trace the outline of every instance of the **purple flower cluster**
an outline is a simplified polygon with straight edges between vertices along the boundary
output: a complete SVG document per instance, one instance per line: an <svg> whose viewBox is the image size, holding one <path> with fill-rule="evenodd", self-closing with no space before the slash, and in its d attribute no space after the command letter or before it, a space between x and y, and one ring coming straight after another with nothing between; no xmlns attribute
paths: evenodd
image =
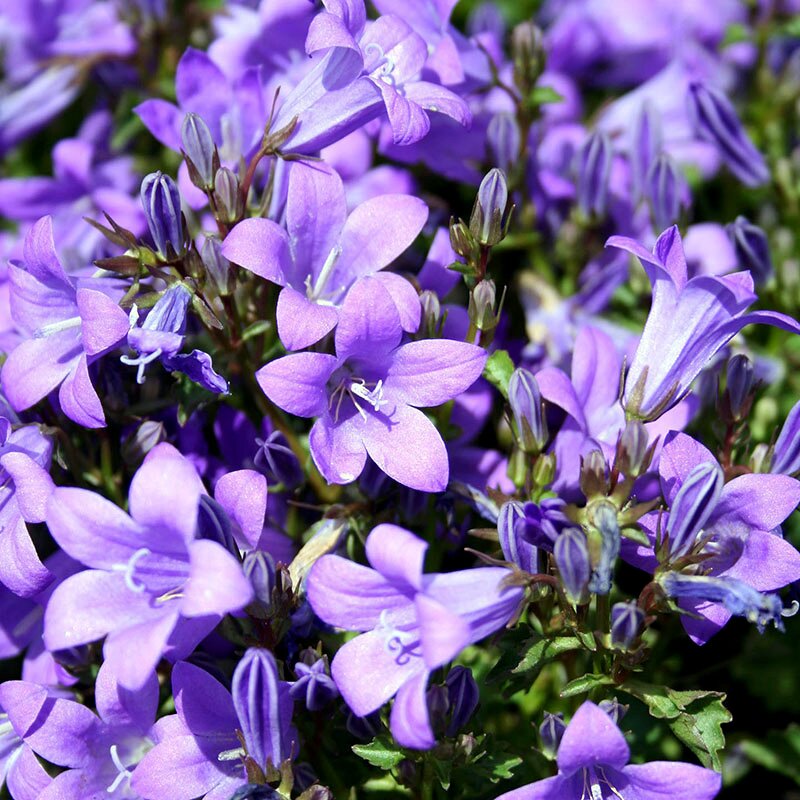
<svg viewBox="0 0 800 800"><path fill-rule="evenodd" d="M800 85L795 25L782 21L796 3L552 0L510 29L498 7L452 0L241 0L171 9L166 0L24 0L0 12L0 148L8 175L0 180L0 529L0 786L14 800L309 800L383 796L504 800L710 800L739 774L725 763L723 692L669 688L676 665L649 658L680 635L700 660L729 622L739 638L784 627L799 607L800 561L793 515L800 502L800 403L797 398L797 254L790 250L800 202L792 132L782 153L779 121L759 131L759 105L741 106L734 92L767 85L788 108ZM619 696L639 704L626 739ZM678 753L703 764L645 759L654 752ZM538 751L527 746L545 708Z"/></svg>

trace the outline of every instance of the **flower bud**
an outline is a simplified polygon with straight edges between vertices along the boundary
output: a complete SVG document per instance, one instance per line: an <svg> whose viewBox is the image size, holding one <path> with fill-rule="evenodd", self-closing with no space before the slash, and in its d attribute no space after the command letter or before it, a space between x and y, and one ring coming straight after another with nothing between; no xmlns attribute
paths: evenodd
<svg viewBox="0 0 800 800"><path fill-rule="evenodd" d="M567 726L563 719L563 713L553 714L549 712L544 712L544 718L539 728L539 732L542 750L548 758L554 758L557 752Z"/></svg>
<svg viewBox="0 0 800 800"><path fill-rule="evenodd" d="M611 610L611 641L613 646L626 650L631 648L639 636L644 619L644 613L635 602L623 602L614 604Z"/></svg>
<svg viewBox="0 0 800 800"><path fill-rule="evenodd" d="M521 538L517 523L524 521L524 505L518 501L510 501L502 504L497 520L498 536L503 554L506 560L517 565L523 570L529 572L536 572L536 548Z"/></svg>
<svg viewBox="0 0 800 800"><path fill-rule="evenodd" d="M619 702L616 698L601 700L599 706L611 719L616 726L620 722L627 712L629 707Z"/></svg>
<svg viewBox="0 0 800 800"><path fill-rule="evenodd" d="M591 574L591 567L588 546L586 536L580 528L571 527L563 530L557 537L554 547L554 555L564 589L571 602L579 604L585 603L588 598L588 587Z"/></svg>
<svg viewBox="0 0 800 800"><path fill-rule="evenodd" d="M195 186L204 191L213 188L215 174L220 165L218 152L210 130L204 120L195 113L190 113L185 116L181 128L181 138L184 157L186 161L190 178Z"/></svg>
<svg viewBox="0 0 800 800"><path fill-rule="evenodd" d="M548 438L548 430L541 396L535 376L529 371L523 368L516 368L512 374L508 386L508 395L514 423L517 442L518 446L525 452L529 454L537 454L543 450Z"/></svg>
<svg viewBox="0 0 800 800"><path fill-rule="evenodd" d="M472 234L469 227L463 221L451 219L449 231L451 246L457 255L461 256L469 264L476 262L479 256L479 246Z"/></svg>
<svg viewBox="0 0 800 800"><path fill-rule="evenodd" d="M733 244L737 259L742 268L750 271L754 281L758 285L766 283L772 276L774 271L766 234L761 228L749 222L747 218L740 215L735 221L727 226L727 232Z"/></svg>
<svg viewBox="0 0 800 800"><path fill-rule="evenodd" d="M645 101L641 105L634 124L632 144L630 156L634 201L638 202L644 195L646 178L662 147L662 126L660 114L651 101Z"/></svg>
<svg viewBox="0 0 800 800"><path fill-rule="evenodd" d="M141 183L140 197L148 227L158 255L165 260L172 260L183 255L186 249L179 191L173 179L159 171L147 175Z"/></svg>
<svg viewBox="0 0 800 800"><path fill-rule="evenodd" d="M495 313L496 289L494 282L488 278L479 282L473 289L470 295L468 310L469 319L474 328L480 331L493 331L497 326L500 317Z"/></svg>
<svg viewBox="0 0 800 800"><path fill-rule="evenodd" d="M500 112L490 119L487 131L487 144L492 160L500 170L507 174L515 164L519 157L521 142L521 136L518 124L514 115L509 112Z"/></svg>
<svg viewBox="0 0 800 800"><path fill-rule="evenodd" d="M593 450L582 459L580 478L580 488L584 495L588 499L605 495L607 491L607 467L605 458L600 450Z"/></svg>
<svg viewBox="0 0 800 800"><path fill-rule="evenodd" d="M652 451L649 447L649 435L645 426L641 421L632 420L627 422L618 440L615 463L620 472L627 477L638 477L646 472L652 456Z"/></svg>
<svg viewBox="0 0 800 800"><path fill-rule="evenodd" d="M335 699L339 694L337 687L329 673L327 659L323 657L318 659L310 665L301 661L296 664L294 668L297 679L290 687L290 695L294 700L303 702L309 711L319 711Z"/></svg>
<svg viewBox="0 0 800 800"><path fill-rule="evenodd" d="M445 682L451 716L446 732L448 736L453 736L469 722L479 703L479 688L470 669L463 666L455 666L449 672Z"/></svg>
<svg viewBox="0 0 800 800"><path fill-rule="evenodd" d="M223 222L232 223L238 220L244 214L244 208L241 196L238 178L230 169L223 167L217 170L214 181L214 196L220 216Z"/></svg>
<svg viewBox="0 0 800 800"><path fill-rule="evenodd" d="M721 468L716 461L705 461L693 468L679 489L671 506L666 529L669 539L669 551L672 556L681 556L690 550L698 534L715 509L724 484L724 476Z"/></svg>
<svg viewBox="0 0 800 800"><path fill-rule="evenodd" d="M284 434L279 431L274 431L264 440L259 438L255 440L259 448L253 459L255 467L265 475L270 483L281 483L288 489L296 488L304 479L303 470L295 454L290 447Z"/></svg>
<svg viewBox="0 0 800 800"><path fill-rule="evenodd" d="M738 354L729 359L726 372L727 377L725 390L722 400L722 406L723 416L734 422L739 422L746 418L752 406L753 397L752 392L754 381L754 368L752 363L746 355Z"/></svg>
<svg viewBox="0 0 800 800"><path fill-rule="evenodd" d="M514 83L524 97L529 96L544 68L545 55L542 31L531 22L526 21L519 24L513 29L511 37L511 48Z"/></svg>
<svg viewBox="0 0 800 800"><path fill-rule="evenodd" d="M274 561L271 555L265 551L253 550L246 554L243 564L243 572L253 588L255 600L261 605L264 610L269 610L272 604L273 596L273 591L276 585L276 569Z"/></svg>
<svg viewBox="0 0 800 800"><path fill-rule="evenodd" d="M800 470L800 400L791 410L776 441L770 472L778 474L793 475Z"/></svg>
<svg viewBox="0 0 800 800"><path fill-rule="evenodd" d="M699 82L692 82L689 86L688 100L690 117L698 137L715 145L728 167L745 185L753 187L766 183L771 175L763 157L746 134L732 105L726 96L718 90Z"/></svg>
<svg viewBox="0 0 800 800"><path fill-rule="evenodd" d="M221 254L221 242L217 237L209 236L205 240L200 253L202 262L207 274L212 280L220 295L224 296L232 293L234 277L230 262Z"/></svg>
<svg viewBox="0 0 800 800"><path fill-rule="evenodd" d="M577 199L579 207L588 216L594 215L600 217L604 215L607 203L612 156L612 145L606 133L597 131L589 135L577 154L578 173L577 184Z"/></svg>
<svg viewBox="0 0 800 800"><path fill-rule="evenodd" d="M686 185L674 159L663 152L654 161L646 177L645 192L651 206L655 230L664 230L678 221L687 191Z"/></svg>
<svg viewBox="0 0 800 800"><path fill-rule="evenodd" d="M592 527L590 531L589 542L591 560L594 567L589 585L590 592L603 595L610 593L613 571L621 546L621 535L617 515L617 508L609 501L601 501L591 504L589 514Z"/></svg>
<svg viewBox="0 0 800 800"><path fill-rule="evenodd" d="M420 302L422 310L419 332L428 338L436 338L439 328L441 320L441 304L438 296L435 292L428 290L423 290L420 295Z"/></svg>
<svg viewBox="0 0 800 800"><path fill-rule="evenodd" d="M125 463L131 466L138 466L149 452L158 444L166 440L166 430L163 422L152 420L146 420L129 436L122 442L121 449L122 456Z"/></svg>
<svg viewBox="0 0 800 800"><path fill-rule="evenodd" d="M426 701L430 722L434 731L439 732L444 730L449 707L448 694L447 689L443 686L438 684L434 684L428 687L426 694Z"/></svg>
<svg viewBox="0 0 800 800"><path fill-rule="evenodd" d="M475 240L485 246L493 246L502 241L505 236L504 218L508 202L508 190L506 176L502 170L495 168L490 170L481 182L470 220L470 231Z"/></svg>
<svg viewBox="0 0 800 800"><path fill-rule="evenodd" d="M279 680L276 662L271 652L261 648L249 648L236 668L232 678L231 694L249 758L264 771L269 763L277 769L290 755L296 745L294 732L291 726L292 701L287 686Z"/></svg>

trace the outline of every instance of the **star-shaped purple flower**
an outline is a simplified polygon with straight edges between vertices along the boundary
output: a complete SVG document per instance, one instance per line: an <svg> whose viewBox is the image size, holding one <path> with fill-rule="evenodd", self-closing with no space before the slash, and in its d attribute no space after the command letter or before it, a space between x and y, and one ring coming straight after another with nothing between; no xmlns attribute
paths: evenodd
<svg viewBox="0 0 800 800"><path fill-rule="evenodd" d="M573 800L622 798L626 800L710 800L717 795L721 787L721 776L712 770L682 762L655 762L639 765L629 765L630 749L622 733L606 712L590 701L586 701L576 712L563 734L557 753L558 774L554 776L503 794L496 800Z"/></svg>
<svg viewBox="0 0 800 800"><path fill-rule="evenodd" d="M480 376L487 354L478 346L451 340L423 340L400 345L403 331L400 317L391 295L377 278L367 277L354 284L342 306L335 335L336 356L309 352L292 354L267 364L255 374L262 389L275 404L298 417L317 417L309 438L312 457L323 476L331 483L350 483L362 473L368 455L387 475L411 488L432 492L445 490L450 471L445 446L436 428L418 408L441 405L467 389Z"/></svg>
<svg viewBox="0 0 800 800"><path fill-rule="evenodd" d="M307 577L307 596L317 616L335 627L364 632L340 648L331 665L332 675L345 701L357 716L367 716L396 695L390 722L393 736L401 745L421 749L431 748L435 741L427 709L426 690L431 671L454 659L462 649L501 628L513 617L523 596L522 588L502 585L511 572L504 568L484 567L443 574L423 575L423 564L428 545L412 533L392 524L382 524L373 529L366 542L366 552L373 569L330 554L318 560Z"/></svg>

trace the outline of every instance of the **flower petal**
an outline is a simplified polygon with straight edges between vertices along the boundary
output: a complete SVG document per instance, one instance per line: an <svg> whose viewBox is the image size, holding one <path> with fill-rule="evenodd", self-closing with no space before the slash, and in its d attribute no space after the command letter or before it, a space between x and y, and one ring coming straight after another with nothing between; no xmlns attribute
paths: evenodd
<svg viewBox="0 0 800 800"><path fill-rule="evenodd" d="M712 770L695 765L679 762L657 762L627 766L621 772L630 782L631 787L638 793L634 796L653 800L712 800L721 789L722 776Z"/></svg>
<svg viewBox="0 0 800 800"><path fill-rule="evenodd" d="M270 220L262 219L247 219L236 225L226 237L221 246L222 255L230 261L276 284L284 285L292 268L288 236L282 228Z"/></svg>
<svg viewBox="0 0 800 800"><path fill-rule="evenodd" d="M334 328L338 320L338 311L334 307L315 303L299 292L286 285L279 294L276 311L276 320L280 339L287 350L300 350L316 343Z"/></svg>
<svg viewBox="0 0 800 800"><path fill-rule="evenodd" d="M241 609L249 603L253 596L253 590L242 570L241 565L232 554L216 542L209 540L196 540L189 545L190 567L189 579L184 587L181 602L181 615L188 617L194 617L216 614L222 615Z"/></svg>
<svg viewBox="0 0 800 800"><path fill-rule="evenodd" d="M320 416L327 411L329 401L327 387L327 383L338 364L337 358L327 354L302 352L289 355L270 362L256 372L256 378L262 390L271 401L284 410L297 416L308 417Z"/></svg>
<svg viewBox="0 0 800 800"><path fill-rule="evenodd" d="M373 568L404 592L422 591L422 575L425 557L428 547L426 542L409 531L399 526L387 523L383 523L375 527L368 536L365 547L367 557Z"/></svg>
<svg viewBox="0 0 800 800"><path fill-rule="evenodd" d="M626 765L630 757L630 750L622 733L606 713L591 701L585 701L572 718L564 734L559 747L557 757L559 772L568 775L584 767L597 766L606 766L620 768Z"/></svg>
<svg viewBox="0 0 800 800"><path fill-rule="evenodd" d="M311 454L315 464L325 479L330 483L345 484L354 481L361 473L366 463L367 452L360 432L357 427L355 418L344 420L340 423L334 423L328 416L324 416L315 423L309 435Z"/></svg>
<svg viewBox="0 0 800 800"><path fill-rule="evenodd" d="M392 709L390 719L390 729L395 740L402 746L422 750L431 748L435 744L435 740L430 721L426 698L426 692L429 674L426 670L416 675L401 686L397 693Z"/></svg>

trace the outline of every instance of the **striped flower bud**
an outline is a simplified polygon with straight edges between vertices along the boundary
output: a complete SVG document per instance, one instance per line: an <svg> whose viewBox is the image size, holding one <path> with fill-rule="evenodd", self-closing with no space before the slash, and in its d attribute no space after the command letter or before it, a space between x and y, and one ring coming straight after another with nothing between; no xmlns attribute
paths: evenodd
<svg viewBox="0 0 800 800"><path fill-rule="evenodd" d="M141 183L140 196L150 234L158 254L163 260L173 260L186 252L186 246L181 209L181 203L178 189L172 178L159 172L148 174Z"/></svg>
<svg viewBox="0 0 800 800"><path fill-rule="evenodd" d="M713 512L722 491L724 480L722 469L716 461L706 461L693 468L680 488L671 506L666 531L669 537L669 550L673 557L683 555L690 550L698 534Z"/></svg>
<svg viewBox="0 0 800 800"><path fill-rule="evenodd" d="M588 546L586 536L580 528L570 527L562 531L556 539L554 547L554 555L564 589L571 602L580 604L586 602L588 598L588 587L591 574L591 567Z"/></svg>

